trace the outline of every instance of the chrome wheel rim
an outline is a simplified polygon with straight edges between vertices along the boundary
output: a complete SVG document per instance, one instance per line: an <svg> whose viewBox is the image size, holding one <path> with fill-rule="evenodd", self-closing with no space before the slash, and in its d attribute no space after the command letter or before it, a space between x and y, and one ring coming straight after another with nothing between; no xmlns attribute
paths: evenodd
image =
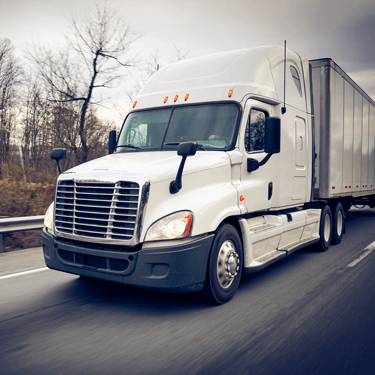
<svg viewBox="0 0 375 375"><path fill-rule="evenodd" d="M324 221L324 238L325 242L328 242L330 237L331 229L330 217L329 214L326 214Z"/></svg>
<svg viewBox="0 0 375 375"><path fill-rule="evenodd" d="M235 246L233 242L229 240L225 240L221 246L218 254L217 263L217 279L221 287L225 289L230 287L238 273L240 262L239 255L237 254Z"/></svg>

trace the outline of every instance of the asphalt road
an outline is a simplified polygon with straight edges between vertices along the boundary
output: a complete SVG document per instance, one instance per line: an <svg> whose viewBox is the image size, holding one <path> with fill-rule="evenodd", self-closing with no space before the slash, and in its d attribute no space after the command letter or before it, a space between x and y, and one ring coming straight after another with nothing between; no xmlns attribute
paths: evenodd
<svg viewBox="0 0 375 375"><path fill-rule="evenodd" d="M212 306L200 300L196 294L172 295L148 291L100 281L83 280L76 276L43 269L37 272L17 274L11 277L3 277L25 269L18 269L21 262L12 257L13 273L8 261L12 255L5 254L0 259L2 270L0 274L0 374L164 374L331 374L375 374L375 251L363 251L366 247L375 241L375 210L350 210L347 220L347 231L341 244L332 247L325 253L315 253L311 247L300 251L256 274L245 276L233 300L223 306ZM32 264L35 270L45 265Z"/></svg>

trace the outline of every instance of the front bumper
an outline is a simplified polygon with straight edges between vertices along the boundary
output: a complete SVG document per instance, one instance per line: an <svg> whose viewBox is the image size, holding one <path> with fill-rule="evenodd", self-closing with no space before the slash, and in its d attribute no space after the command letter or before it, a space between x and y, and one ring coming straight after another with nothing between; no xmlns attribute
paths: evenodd
<svg viewBox="0 0 375 375"><path fill-rule="evenodd" d="M89 277L152 289L156 289L169 292L181 292L198 291L202 289L205 279L208 259L214 235L209 235L190 242L171 246L163 246L143 249L136 251L126 248L108 248L104 250L92 244L87 243L83 246L81 244L56 238L43 229L43 249L46 265L52 269Z"/></svg>

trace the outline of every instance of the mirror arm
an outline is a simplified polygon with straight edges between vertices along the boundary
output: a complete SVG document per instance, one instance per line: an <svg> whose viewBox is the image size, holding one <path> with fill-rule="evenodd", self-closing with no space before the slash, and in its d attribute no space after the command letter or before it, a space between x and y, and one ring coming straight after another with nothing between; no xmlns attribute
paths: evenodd
<svg viewBox="0 0 375 375"><path fill-rule="evenodd" d="M268 153L264 159L259 162L258 163L258 167L259 167L265 164L270 158L273 154L274 153Z"/></svg>
<svg viewBox="0 0 375 375"><path fill-rule="evenodd" d="M170 185L170 193L173 194L178 193L182 187L182 175L185 163L187 156L183 156L177 173L176 180L171 182Z"/></svg>
<svg viewBox="0 0 375 375"><path fill-rule="evenodd" d="M181 190L182 186L182 176L185 163L187 157L195 155L197 148L197 143L195 142L183 142L178 145L177 152L177 154L182 157L176 177L176 179L170 183L170 187L169 189L171 194L173 194L177 193Z"/></svg>
<svg viewBox="0 0 375 375"><path fill-rule="evenodd" d="M265 157L265 158L258 162L256 159L251 159L253 158L247 159L247 168L248 172L251 172L256 170L261 166L265 164L270 158L273 154L274 153L268 153Z"/></svg>
<svg viewBox="0 0 375 375"><path fill-rule="evenodd" d="M62 169L60 164L60 160L58 159L56 159L57 166L59 174L62 174Z"/></svg>

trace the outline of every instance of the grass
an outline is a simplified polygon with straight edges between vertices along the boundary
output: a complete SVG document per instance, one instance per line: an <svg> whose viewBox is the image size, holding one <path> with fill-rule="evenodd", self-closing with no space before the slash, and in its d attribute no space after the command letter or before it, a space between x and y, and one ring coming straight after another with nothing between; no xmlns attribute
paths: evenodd
<svg viewBox="0 0 375 375"><path fill-rule="evenodd" d="M55 184L49 183L33 183L16 180L5 179L0 181L0 216L13 217L44 215L50 203L54 200L55 188ZM42 246L41 230L34 230L30 231L10 233L4 235L4 239L5 251L10 251L20 249L36 247Z"/></svg>

